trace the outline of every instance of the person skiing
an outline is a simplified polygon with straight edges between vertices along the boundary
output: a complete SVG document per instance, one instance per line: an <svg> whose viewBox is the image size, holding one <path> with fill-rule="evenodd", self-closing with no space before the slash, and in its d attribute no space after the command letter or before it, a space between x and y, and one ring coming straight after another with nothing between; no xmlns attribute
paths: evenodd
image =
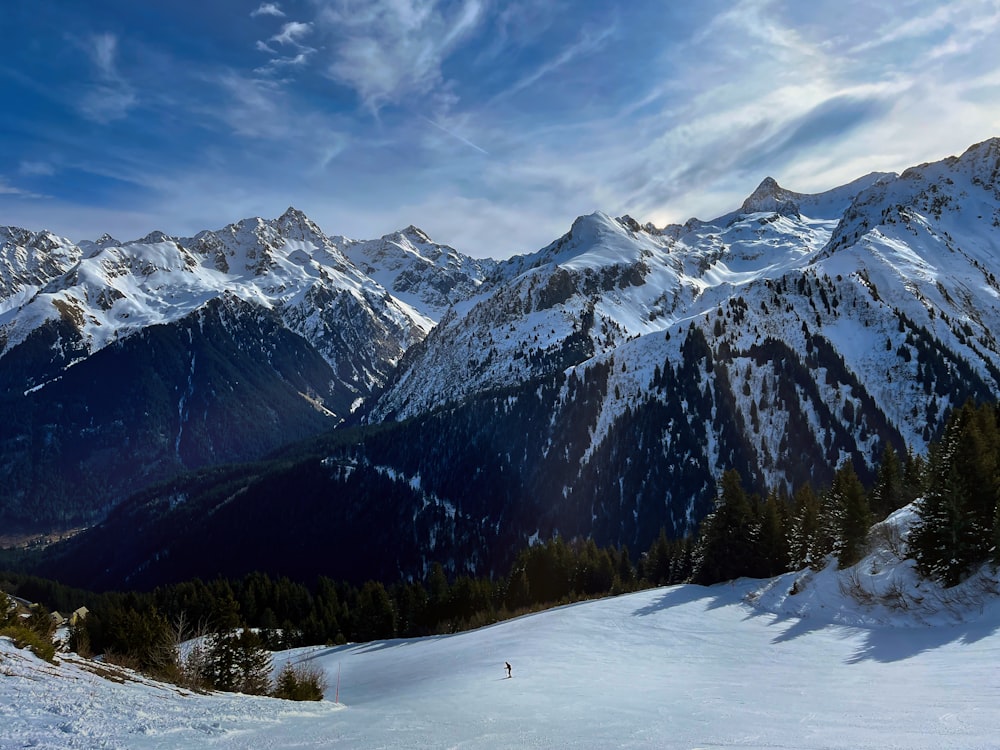
<svg viewBox="0 0 1000 750"><path fill-rule="evenodd" d="M510 663L505 661L505 666L507 673L507 677L511 679L511 668L512 670Z"/></svg>

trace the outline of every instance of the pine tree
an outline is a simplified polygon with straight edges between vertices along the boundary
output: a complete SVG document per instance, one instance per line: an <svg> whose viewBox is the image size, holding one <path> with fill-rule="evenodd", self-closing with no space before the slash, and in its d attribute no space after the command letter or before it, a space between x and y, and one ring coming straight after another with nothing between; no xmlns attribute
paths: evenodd
<svg viewBox="0 0 1000 750"><path fill-rule="evenodd" d="M865 489L858 477L851 462L846 460L835 476L832 489L840 506L839 538L836 547L839 568L846 568L858 562L864 554L868 532L872 524L872 517Z"/></svg>
<svg viewBox="0 0 1000 750"><path fill-rule="evenodd" d="M358 641L368 641L392 638L395 634L396 619L391 600L383 584L375 581L367 581L359 593L354 618L354 635Z"/></svg>
<svg viewBox="0 0 1000 750"><path fill-rule="evenodd" d="M877 472L875 483L872 490L870 503L873 519L882 520L892 513L905 505L904 492L903 468L898 455L890 442L886 443Z"/></svg>
<svg viewBox="0 0 1000 750"><path fill-rule="evenodd" d="M271 655L264 647L260 636L253 630L245 628L237 630L216 633L209 637L205 651L205 677L215 689L248 694L263 694L268 692L270 687Z"/></svg>
<svg viewBox="0 0 1000 750"><path fill-rule="evenodd" d="M941 441L931 447L926 474L926 494L918 504L919 521L911 533L911 550L920 572L949 586L959 583L975 566L996 557L998 504L1000 500L1000 433L996 407L976 407L967 403L949 419Z"/></svg>
<svg viewBox="0 0 1000 750"><path fill-rule="evenodd" d="M756 535L758 568L757 574L761 577L770 577L788 570L789 547L786 529L786 502L772 491L765 502L759 506L758 530Z"/></svg>
<svg viewBox="0 0 1000 750"><path fill-rule="evenodd" d="M938 580L948 587L961 582L968 566L966 550L966 541L969 535L969 522L965 509L965 482L954 465L950 464L934 471L926 496L917 503L919 519L910 534L910 547L921 575Z"/></svg>
<svg viewBox="0 0 1000 750"><path fill-rule="evenodd" d="M752 540L754 516L750 502L742 486L740 476L735 470L728 470L721 477L715 509L702 523L695 559L693 581L706 585L739 577L748 573L748 562L751 566L755 551Z"/></svg>
<svg viewBox="0 0 1000 750"><path fill-rule="evenodd" d="M817 554L817 539L819 532L820 503L810 484L804 484L794 492L792 517L790 521L788 537L789 551L789 564L793 570L798 570L821 563L823 556Z"/></svg>

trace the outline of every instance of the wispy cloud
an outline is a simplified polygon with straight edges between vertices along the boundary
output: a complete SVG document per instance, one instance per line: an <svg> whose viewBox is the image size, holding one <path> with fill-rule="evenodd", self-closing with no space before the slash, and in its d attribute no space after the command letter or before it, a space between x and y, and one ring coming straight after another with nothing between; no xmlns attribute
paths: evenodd
<svg viewBox="0 0 1000 750"><path fill-rule="evenodd" d="M282 26L281 31L270 38L269 41L291 46L300 47L300 39L310 33L312 29L312 22L302 22L292 21L286 23Z"/></svg>
<svg viewBox="0 0 1000 750"><path fill-rule="evenodd" d="M421 115L420 118L429 124L467 146L483 154L489 155L487 151L466 138L441 124Z"/></svg>
<svg viewBox="0 0 1000 750"><path fill-rule="evenodd" d="M281 17L285 17L285 14L277 3L264 2L256 9L250 13L250 17L268 16Z"/></svg>
<svg viewBox="0 0 1000 750"><path fill-rule="evenodd" d="M562 50L554 57L546 61L534 70L523 76L511 86L495 97L492 103L511 96L530 87L540 80L552 74L582 56L600 49L608 39L615 35L616 31L615 27L609 26L598 30L592 29L585 29L574 43Z"/></svg>
<svg viewBox="0 0 1000 750"><path fill-rule="evenodd" d="M291 21L283 24L280 31L271 37L266 42L258 40L255 45L257 50L274 56L264 65L258 67L253 71L259 75L267 76L305 66L309 59L317 50L303 44L301 40L312 32L312 22ZM291 47L295 50L295 54L285 55L280 55L271 42L283 47Z"/></svg>
<svg viewBox="0 0 1000 750"><path fill-rule="evenodd" d="M11 184L0 174L0 195L12 196L20 198L33 199L40 199L46 197L34 192L17 187Z"/></svg>
<svg viewBox="0 0 1000 750"><path fill-rule="evenodd" d="M126 117L131 109L136 105L137 99L134 89L120 73L117 66L118 48L118 37L110 32L91 36L85 43L85 49L97 71L97 80L86 87L77 102L78 109L84 117L98 123L104 124Z"/></svg>
<svg viewBox="0 0 1000 750"><path fill-rule="evenodd" d="M465 0L457 5L430 0L374 0L362 3L351 0L333 0L324 5L317 16L317 25L332 53L325 72L333 80L354 90L364 105L375 113L387 103L398 103L410 96L426 94L443 83L442 65L451 52L478 28L485 14L484 0Z"/></svg>
<svg viewBox="0 0 1000 750"><path fill-rule="evenodd" d="M56 173L56 168L54 164L48 161L27 160L19 163L18 172L23 175L30 176L50 176Z"/></svg>

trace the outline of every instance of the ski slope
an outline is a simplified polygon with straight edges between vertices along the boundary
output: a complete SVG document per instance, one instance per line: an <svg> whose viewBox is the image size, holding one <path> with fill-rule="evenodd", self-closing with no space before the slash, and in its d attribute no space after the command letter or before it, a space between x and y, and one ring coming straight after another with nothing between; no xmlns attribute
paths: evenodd
<svg viewBox="0 0 1000 750"><path fill-rule="evenodd" d="M907 618L875 628L840 624L846 609L812 592L808 618L784 615L794 597L783 598L776 614L747 602L778 602L756 580L705 588L686 584L555 609L463 634L277 653L274 662L313 660L329 675L328 702L305 704L234 695L201 696L149 682L112 683L87 672L70 656L53 668L0 640L0 747L81 748L670 748L921 749L996 747L1000 677L1000 610L994 597L982 601L955 625L917 625ZM513 664L513 679L505 678L504 660ZM340 670L340 705L333 704Z"/></svg>

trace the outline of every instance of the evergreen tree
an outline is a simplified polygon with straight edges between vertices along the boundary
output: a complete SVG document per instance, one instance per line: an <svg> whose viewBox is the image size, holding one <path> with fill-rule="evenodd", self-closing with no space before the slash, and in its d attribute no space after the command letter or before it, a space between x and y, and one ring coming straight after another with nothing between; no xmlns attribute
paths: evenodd
<svg viewBox="0 0 1000 750"><path fill-rule="evenodd" d="M1000 499L1000 431L995 407L975 407L967 402L948 422L941 441L931 447L926 473L926 492L917 507L919 519L911 534L911 550L920 572L949 586L957 584L977 565L997 556L996 550L998 503Z"/></svg>
<svg viewBox="0 0 1000 750"><path fill-rule="evenodd" d="M262 640L255 631L244 628L238 630L216 633L210 636L206 644L205 657L205 676L212 686L219 690L259 695L268 692L270 687L271 655L264 647Z"/></svg>
<svg viewBox="0 0 1000 750"><path fill-rule="evenodd" d="M755 552L752 539L754 515L750 502L742 486L739 474L734 470L727 470L719 481L719 491L714 511L702 522L695 558L693 581L706 585L736 578L748 573L748 561L753 559Z"/></svg>
<svg viewBox="0 0 1000 750"><path fill-rule="evenodd" d="M882 520L892 513L905 505L903 468L898 455L890 443L886 443L877 472L875 483L872 490L870 503L873 519Z"/></svg>
<svg viewBox="0 0 1000 750"><path fill-rule="evenodd" d="M845 461L836 474L831 490L839 507L839 517L838 538L835 548L838 558L839 568L846 568L858 562L864 554L868 532L872 524L872 517L868 502L866 490L860 481L850 461Z"/></svg>
<svg viewBox="0 0 1000 750"><path fill-rule="evenodd" d="M788 570L789 547L786 529L786 502L772 491L765 502L759 505L756 539L758 568L756 574L760 577L771 577Z"/></svg>
<svg viewBox="0 0 1000 750"><path fill-rule="evenodd" d="M902 501L904 505L912 503L924 495L926 465L924 457L913 453L912 449L908 448L903 464L902 479Z"/></svg>
<svg viewBox="0 0 1000 750"><path fill-rule="evenodd" d="M917 504L919 519L910 534L910 547L919 571L923 576L935 579L947 586L955 585L961 581L970 563L968 556L969 520L965 510L966 502L965 482L953 463L934 471L926 495Z"/></svg>
<svg viewBox="0 0 1000 750"><path fill-rule="evenodd" d="M0 628L16 622L16 606L14 601L4 592L0 590Z"/></svg>
<svg viewBox="0 0 1000 750"><path fill-rule="evenodd" d="M395 635L396 619L391 600L383 584L375 581L368 581L363 586L358 595L357 603L354 615L354 636L359 641L367 641L387 639L391 638Z"/></svg>
<svg viewBox="0 0 1000 750"><path fill-rule="evenodd" d="M1000 432L997 421L997 410L989 406L976 408L968 401L960 410L957 420L959 424L956 449L953 455L953 460L958 472L964 479L966 490L966 511L969 517L969 545L968 556L971 564L978 564L990 558L992 551L994 521L1000 499Z"/></svg>
<svg viewBox="0 0 1000 750"><path fill-rule="evenodd" d="M811 485L805 484L798 488L793 496L793 510L789 525L788 539L789 549L789 565L794 570L800 570L808 566L822 565L823 555L817 555L819 528L820 503Z"/></svg>
<svg viewBox="0 0 1000 750"><path fill-rule="evenodd" d="M672 545L667 536L665 528L661 526L659 534L641 560L641 577L653 585L663 585L671 582Z"/></svg>

